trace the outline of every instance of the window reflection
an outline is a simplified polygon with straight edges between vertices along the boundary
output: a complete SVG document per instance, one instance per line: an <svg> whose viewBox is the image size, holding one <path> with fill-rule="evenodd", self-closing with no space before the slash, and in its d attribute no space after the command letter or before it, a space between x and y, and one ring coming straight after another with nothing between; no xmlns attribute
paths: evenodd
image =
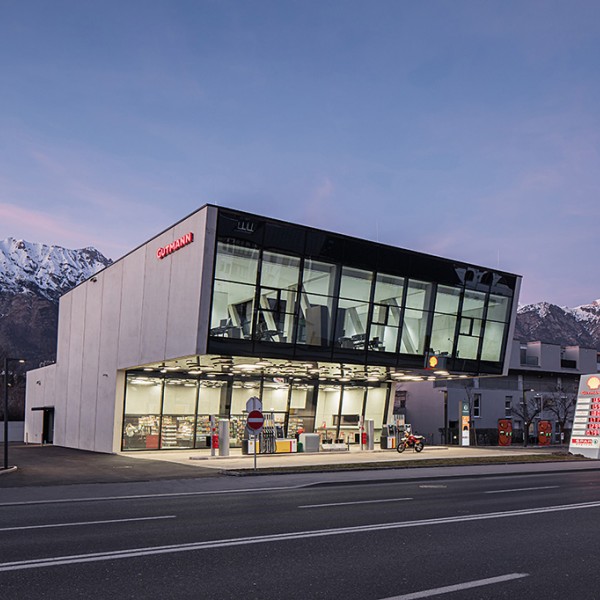
<svg viewBox="0 0 600 600"><path fill-rule="evenodd" d="M396 352L398 338L404 287L404 279L384 274L378 274L376 280L372 318L370 328L370 334L369 349L377 351Z"/></svg>
<svg viewBox="0 0 600 600"><path fill-rule="evenodd" d="M426 351L425 340L429 340L427 349L464 359L500 361L503 339L509 316L510 298L458 286L440 285L382 273L375 274L370 271L272 251L238 246L220 241L217 246L210 333L211 337L284 344L296 344L325 348L336 347L346 351L399 353L422 356Z"/></svg>
<svg viewBox="0 0 600 600"><path fill-rule="evenodd" d="M428 316L430 314L424 309L429 308L431 299L432 284L425 282L410 280L407 286L406 303L406 307L402 329L400 352L407 354L420 355L425 353L425 340Z"/></svg>

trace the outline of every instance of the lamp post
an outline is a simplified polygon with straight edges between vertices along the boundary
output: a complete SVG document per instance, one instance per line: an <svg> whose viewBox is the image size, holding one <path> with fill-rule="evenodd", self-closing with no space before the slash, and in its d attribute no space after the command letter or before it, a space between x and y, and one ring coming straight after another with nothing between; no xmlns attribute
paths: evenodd
<svg viewBox="0 0 600 600"><path fill-rule="evenodd" d="M10 361L24 363L24 359L13 358L5 357L4 360L4 430L3 428L4 436L4 470L8 469L8 366Z"/></svg>

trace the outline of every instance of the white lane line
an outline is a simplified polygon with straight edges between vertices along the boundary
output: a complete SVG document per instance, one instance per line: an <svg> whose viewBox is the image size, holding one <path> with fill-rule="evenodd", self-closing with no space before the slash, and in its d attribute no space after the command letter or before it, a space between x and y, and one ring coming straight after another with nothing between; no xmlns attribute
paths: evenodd
<svg viewBox="0 0 600 600"><path fill-rule="evenodd" d="M139 548L125 550L77 555L73 555L0 563L0 572L73 564L130 558L137 558L145 556L242 546L263 543L275 543L292 540L316 538L348 534L365 533L415 527L522 516L574 510L600 508L600 501L585 503L553 506L534 509L527 509L453 517L449 517L401 522L307 531L238 538Z"/></svg>
<svg viewBox="0 0 600 600"><path fill-rule="evenodd" d="M104 520L80 522L61 523L12 527L0 528L0 532L49 528L61 527L82 526L88 525L107 524L132 522L154 520L177 518L175 515L163 515L165 516L144 517L136 518L120 519Z"/></svg>
<svg viewBox="0 0 600 600"><path fill-rule="evenodd" d="M483 492L486 494L493 494L506 493L517 492L528 491L541 490L558 488L561 486L555 485L550 486L542 486L538 487L518 488L512 489L496 490Z"/></svg>
<svg viewBox="0 0 600 600"><path fill-rule="evenodd" d="M342 506L378 503L393 502L413 500L413 498L404 497L406 498L382 499L374 500L354 501L334 503L303 505L298 506L299 509Z"/></svg>
<svg viewBox="0 0 600 600"><path fill-rule="evenodd" d="M16 501L0 503L0 507L34 505L90 502L149 499L158 498L169 498L216 495L227 494L235 494L254 493L270 491L292 491L306 487L311 484L300 484L302 485L239 489L233 490L223 490L188 492L179 492L131 495L98 497L82 498L52 499L21 501Z"/></svg>
<svg viewBox="0 0 600 600"><path fill-rule="evenodd" d="M501 583L530 576L526 573L513 573L506 575L466 582L459 584L441 587L403 595L391 597L383 600L415 600L464 590L479 587Z"/></svg>

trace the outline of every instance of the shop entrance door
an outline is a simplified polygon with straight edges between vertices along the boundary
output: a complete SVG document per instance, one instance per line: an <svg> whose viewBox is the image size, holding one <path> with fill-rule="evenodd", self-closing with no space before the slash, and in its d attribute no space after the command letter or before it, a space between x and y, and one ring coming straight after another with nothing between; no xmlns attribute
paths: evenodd
<svg viewBox="0 0 600 600"><path fill-rule="evenodd" d="M53 444L54 424L54 407L43 408L43 419L42 440L42 444Z"/></svg>

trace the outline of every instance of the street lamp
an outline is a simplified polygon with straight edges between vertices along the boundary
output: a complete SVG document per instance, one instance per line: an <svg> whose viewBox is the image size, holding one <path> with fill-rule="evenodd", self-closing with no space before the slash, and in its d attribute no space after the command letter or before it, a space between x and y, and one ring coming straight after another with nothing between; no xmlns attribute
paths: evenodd
<svg viewBox="0 0 600 600"><path fill-rule="evenodd" d="M21 363L25 363L24 359L4 357L4 431L4 470L8 469L8 366L10 361Z"/></svg>

